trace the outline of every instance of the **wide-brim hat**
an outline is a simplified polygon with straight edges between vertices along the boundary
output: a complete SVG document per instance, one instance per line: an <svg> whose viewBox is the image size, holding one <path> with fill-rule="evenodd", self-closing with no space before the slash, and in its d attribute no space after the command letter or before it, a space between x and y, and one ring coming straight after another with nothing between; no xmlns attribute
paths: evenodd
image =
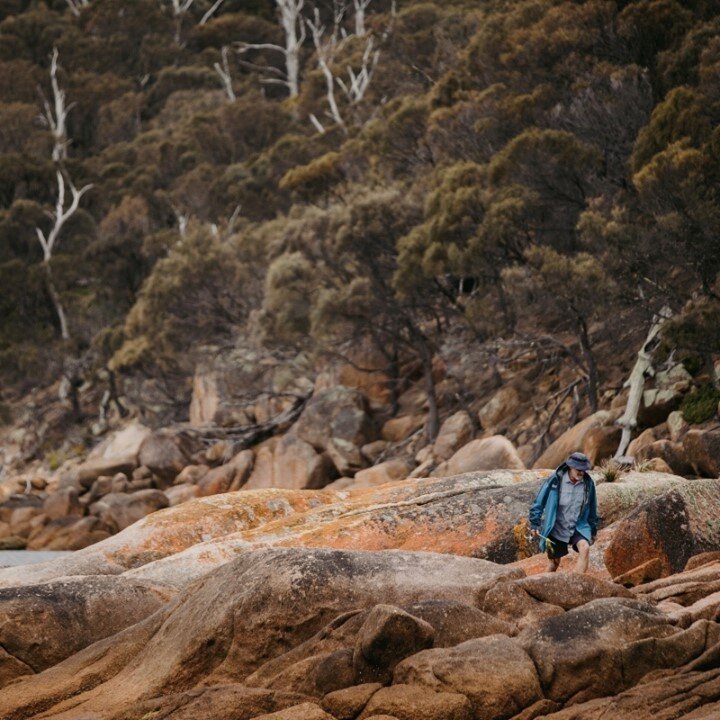
<svg viewBox="0 0 720 720"><path fill-rule="evenodd" d="M583 471L588 471L592 468L592 464L587 456L581 452L574 452L567 458L566 463L569 467Z"/></svg>

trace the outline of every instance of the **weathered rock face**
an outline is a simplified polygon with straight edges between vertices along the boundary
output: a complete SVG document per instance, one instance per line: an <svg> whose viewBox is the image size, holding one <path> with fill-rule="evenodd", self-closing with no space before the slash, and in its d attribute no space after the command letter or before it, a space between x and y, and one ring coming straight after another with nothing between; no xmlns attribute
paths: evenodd
<svg viewBox="0 0 720 720"><path fill-rule="evenodd" d="M471 419L467 412L463 411L459 411L445 420L441 426L437 437L433 446L433 455L440 461L447 460L470 441L473 437L474 429Z"/></svg>
<svg viewBox="0 0 720 720"><path fill-rule="evenodd" d="M690 464L683 446L668 439L660 439L641 447L636 454L636 460L640 462L646 462L655 459L662 460L675 473L682 476L691 475L695 472L693 468Z"/></svg>
<svg viewBox="0 0 720 720"><path fill-rule="evenodd" d="M129 494L121 493L109 493L90 507L90 513L98 518L106 525L119 531L128 527L151 513L169 506L168 497L161 490L148 489Z"/></svg>
<svg viewBox="0 0 720 720"><path fill-rule="evenodd" d="M367 398L372 407L379 408L388 405L391 399L391 380L386 371L387 365L387 360L369 340L353 343L346 356L349 362L341 362L333 361L323 366L316 382L316 390L320 391L340 385L361 391Z"/></svg>
<svg viewBox="0 0 720 720"><path fill-rule="evenodd" d="M672 411L669 415L666 421L670 440L674 442L681 442L687 432L691 428L684 418L682 412L678 411Z"/></svg>
<svg viewBox="0 0 720 720"><path fill-rule="evenodd" d="M389 681L393 670L401 660L433 645L434 631L432 625L394 606L380 604L375 606L368 615L359 631L352 657L354 677L364 682Z"/></svg>
<svg viewBox="0 0 720 720"><path fill-rule="evenodd" d="M716 519L720 513L720 484L712 480L697 480L682 484L673 490L643 503L627 517L619 521L604 556L606 566L613 577L619 576L657 557L661 563L663 576L682 570L690 556L720 546L720 528Z"/></svg>
<svg viewBox="0 0 720 720"><path fill-rule="evenodd" d="M352 483L352 488L371 487L406 478L409 474L411 469L407 461L400 459L391 459L357 472Z"/></svg>
<svg viewBox="0 0 720 720"><path fill-rule="evenodd" d="M617 449L621 438L621 428L614 426L603 426L590 429L585 436L583 440L583 451L594 465L598 465L601 461L612 457Z"/></svg>
<svg viewBox="0 0 720 720"><path fill-rule="evenodd" d="M132 422L122 429L110 435L90 452L88 456L88 460L120 458L134 458L136 462L142 443L153 433L149 428L137 422Z"/></svg>
<svg viewBox="0 0 720 720"><path fill-rule="evenodd" d="M33 530L28 539L27 544L27 550L80 550L110 537L114 531L114 527L108 527L99 518L90 516L81 518L77 516L68 516L55 519Z"/></svg>
<svg viewBox="0 0 720 720"><path fill-rule="evenodd" d="M629 443L626 454L632 457L636 457L641 450L662 438L658 434L657 428L646 428Z"/></svg>
<svg viewBox="0 0 720 720"><path fill-rule="evenodd" d="M192 464L191 457L202 449L201 445L187 434L161 430L154 433L145 439L140 447L138 458L139 464L149 468L153 474L170 484L185 466Z"/></svg>
<svg viewBox="0 0 720 720"><path fill-rule="evenodd" d="M293 434L319 450L325 450L331 438L339 438L360 447L373 439L370 418L368 414L364 396L358 391L342 386L337 386L315 394L308 403L299 419L293 427Z"/></svg>
<svg viewBox="0 0 720 720"><path fill-rule="evenodd" d="M567 709L541 716L546 720L601 720L604 716L613 720L652 720L667 717L667 712L675 712L670 708L680 708L676 717L691 720L714 720L720 716L720 668L702 671L686 671L672 675L662 674L658 679L648 680L637 686L616 695L575 705Z"/></svg>
<svg viewBox="0 0 720 720"><path fill-rule="evenodd" d="M143 582L114 577L94 577L79 579L73 578L40 585L0 590L0 645L6 653L4 659L0 656L0 676L10 679L13 667L18 661L28 668L22 674L36 673L48 668L100 639L110 636L148 616L164 605L173 593L164 588Z"/></svg>
<svg viewBox="0 0 720 720"><path fill-rule="evenodd" d="M457 556L497 546L497 537L508 537L517 552L518 522L527 514L527 500L539 487L538 473L525 471L414 481L350 492L310 491L239 492L201 498L155 514L107 541L58 563L57 575L126 572L100 581L118 582L119 634L102 639L41 672L10 684L0 694L0 717L16 720L36 715L67 720L141 720L149 718L250 718L280 712L279 718L368 718L389 713L396 718L526 720L576 708L609 710L604 697L626 688L647 686L651 671L703 672L720 658L720 566L711 554L695 569L628 590L613 583L561 573L526 577L516 568ZM687 525L705 548L718 540L711 530L700 530L712 514L719 481L692 481L641 473L597 486L601 515L614 524L601 531L593 552L608 546L629 513L645 500L675 491L685 502ZM126 628L123 591L142 586L168 602ZM24 628L20 615L0 626L0 676L9 679L32 669L24 656L9 652L3 639ZM71 598L95 578L64 578L32 588L52 588L53 608L74 608ZM22 599L28 577L50 579L48 568L24 569L25 577L0 572L10 597ZM28 646L35 653L61 646L65 627L54 621L43 625L52 636ZM450 555L392 549L447 542ZM353 548L342 550L266 546L315 544L319 541ZM381 538L384 552L357 551ZM576 716L582 720L598 720L590 714Z"/></svg>
<svg viewBox="0 0 720 720"><path fill-rule="evenodd" d="M519 580L514 584L535 600L569 610L583 605L595 599L616 597L630 599L634 597L633 593L614 583L605 581L591 576L585 575L574 576L566 573L552 574L547 573Z"/></svg>
<svg viewBox="0 0 720 720"><path fill-rule="evenodd" d="M45 515L50 519L54 519L71 515L82 515L83 509L80 503L77 491L73 488L65 488L48 496L44 503L43 510Z"/></svg>
<svg viewBox="0 0 720 720"><path fill-rule="evenodd" d="M357 471L367 465L365 458L361 452L360 448L348 441L340 438L331 438L326 449L326 453L338 472L343 476L352 476Z"/></svg>
<svg viewBox="0 0 720 720"><path fill-rule="evenodd" d="M474 713L470 716L497 720L510 717L543 697L533 662L517 641L500 634L488 637L470 640L452 648L427 650L417 654L399 664L394 674L393 683L425 687L435 691L456 693L469 699Z"/></svg>
<svg viewBox="0 0 720 720"><path fill-rule="evenodd" d="M223 426L244 425L254 422L262 423L284 411L292 402L290 398L278 396L284 392L304 394L312 390L312 384L305 376L307 368L302 367L302 362L285 362L262 356L253 350L234 349L228 352L219 350L215 353L208 352L203 363L197 367L193 381L192 396L189 411L191 424L199 426L211 424ZM268 388L278 395L258 396L254 406L249 407L246 399L248 388Z"/></svg>
<svg viewBox="0 0 720 720"><path fill-rule="evenodd" d="M658 607L663 607L671 619L681 627L688 628L699 620L708 620L720 623L720 562L714 561L669 577L659 579L639 586L633 589L637 597L658 603Z"/></svg>
<svg viewBox="0 0 720 720"><path fill-rule="evenodd" d="M243 487L246 490L255 490L273 487L274 479L274 450L278 443L278 439L273 437L257 446L255 450L254 466L249 478Z"/></svg>
<svg viewBox="0 0 720 720"><path fill-rule="evenodd" d="M638 422L642 425L653 426L666 420L670 413L680 405L684 393L691 387L692 378L683 365L679 364L666 371L659 371L654 378L654 388L647 389L643 394L643 399L638 414Z"/></svg>
<svg viewBox="0 0 720 720"><path fill-rule="evenodd" d="M516 388L509 386L505 386L498 391L478 412L478 417L482 427L486 431L491 432L495 432L503 427L504 421L509 420L519 408L522 401L519 393Z"/></svg>
<svg viewBox="0 0 720 720"><path fill-rule="evenodd" d="M682 444L686 457L699 476L717 478L720 474L720 430L709 430L691 429L685 435Z"/></svg>
<svg viewBox="0 0 720 720"><path fill-rule="evenodd" d="M197 720L201 718L231 718L235 720L255 720L277 711L289 712L289 708L297 706L305 700L304 696L294 693L287 693L246 687L238 684L229 684L198 690L169 694L162 697L136 703L126 710L109 714L102 714L103 720L148 720L152 718L172 718L172 720Z"/></svg>
<svg viewBox="0 0 720 720"><path fill-rule="evenodd" d="M114 457L107 458L103 457L89 460L61 475L58 488L72 487L79 491L88 490L99 476L113 476L117 473L124 473L129 474L138 466L137 454L122 458Z"/></svg>
<svg viewBox="0 0 720 720"><path fill-rule="evenodd" d="M472 709L468 699L457 693L438 692L421 687L399 684L395 684L390 687L382 688L371 698L366 707L359 717L360 720L395 718L399 720L413 720L417 718L427 718L431 720L472 720Z"/></svg>
<svg viewBox="0 0 720 720"><path fill-rule="evenodd" d="M236 455L226 464L207 472L198 483L199 495L206 496L240 489L247 481L253 468L254 458L254 452L248 449L240 452Z"/></svg>
<svg viewBox="0 0 720 720"><path fill-rule="evenodd" d="M192 396L189 411L189 420L192 425L200 426L214 423L220 404L217 383L217 374L212 371L197 369L193 381Z"/></svg>
<svg viewBox="0 0 720 720"><path fill-rule="evenodd" d="M43 580L65 575L114 574L132 568L137 577L157 580L180 587L252 547L269 545L348 548L425 550L477 556L507 562L526 556L528 548L525 536L528 507L539 486L540 471L495 471L441 479L412 480L368 489L308 491L272 490L231 493L192 500L172 508L156 512L114 537L54 564L28 567L22 572L7 570L0 572L0 586L17 583L22 576ZM617 521L644 500L688 483L672 476L641 473L624 475L621 481L598 485L599 507L605 526ZM605 574L602 558L606 533L603 529L591 552L591 564L594 570L597 561ZM539 555L526 567L536 567L532 572L544 571L544 559Z"/></svg>
<svg viewBox="0 0 720 720"><path fill-rule="evenodd" d="M387 442L395 443L400 442L409 437L423 426L425 419L423 415L404 415L387 420L383 425L381 429L381 438Z"/></svg>
<svg viewBox="0 0 720 720"><path fill-rule="evenodd" d="M515 470L521 470L525 467L515 448L507 438L499 435L472 441L460 449L446 462L441 464L432 474L437 477L446 477L474 471L508 469Z"/></svg>
<svg viewBox="0 0 720 720"><path fill-rule="evenodd" d="M199 496L201 490L196 485L188 484L181 484L165 489L165 494L171 507L195 498Z"/></svg>
<svg viewBox="0 0 720 720"><path fill-rule="evenodd" d="M328 492L264 490L251 493L239 492L201 498L147 516L132 526L100 543L76 553L53 561L24 567L0 570L0 588L41 582L72 575L112 575L156 561L193 547L200 548L205 557L211 556L210 565L205 571L234 557L234 553L218 550L214 553L203 542L249 530L278 519L288 522L293 515L330 504L340 499L336 493ZM172 575L181 585L187 576L181 567L174 567ZM191 574L193 579L203 574L203 570ZM198 560L193 562L197 569Z"/></svg>
<svg viewBox="0 0 720 720"><path fill-rule="evenodd" d="M296 489L318 489L323 487L338 475L327 453L317 453L310 443L292 435L285 435L278 443L275 448L273 462L273 487Z"/></svg>
<svg viewBox="0 0 720 720"><path fill-rule="evenodd" d="M708 644L717 642L717 628L707 638L708 624L683 631L671 624L665 616L648 604L632 600L599 599L557 617L545 619L536 626L523 631L518 639L536 665L545 696L558 702L578 702L611 694L635 684L650 671L657 668L680 666L702 655Z"/></svg>
<svg viewBox="0 0 720 720"><path fill-rule="evenodd" d="M373 553L291 549L250 552L215 572L183 599L171 602L166 608L124 633L123 642L104 640L41 676L8 687L0 699L0 717L19 717L24 708L56 705L57 699L75 695L93 675L93 687L86 692L80 702L70 701L76 713L105 712L167 693L183 691L202 683L206 685L238 681L303 642L344 611L373 606L380 601L400 605L431 598L474 604L500 577L518 574L486 561L424 553Z"/></svg>
<svg viewBox="0 0 720 720"><path fill-rule="evenodd" d="M574 451L584 450L586 438L593 430L610 425L612 416L608 411L598 411L565 432L548 447L537 460L533 467L538 468L555 468L567 458Z"/></svg>

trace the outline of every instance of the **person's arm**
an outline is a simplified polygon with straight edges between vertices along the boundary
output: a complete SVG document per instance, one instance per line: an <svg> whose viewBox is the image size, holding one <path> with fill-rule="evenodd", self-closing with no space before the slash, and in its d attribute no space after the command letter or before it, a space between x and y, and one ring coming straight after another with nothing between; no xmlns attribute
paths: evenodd
<svg viewBox="0 0 720 720"><path fill-rule="evenodd" d="M540 531L541 520L549 492L552 476L546 479L537 494L530 508L529 515L529 520L531 529Z"/></svg>

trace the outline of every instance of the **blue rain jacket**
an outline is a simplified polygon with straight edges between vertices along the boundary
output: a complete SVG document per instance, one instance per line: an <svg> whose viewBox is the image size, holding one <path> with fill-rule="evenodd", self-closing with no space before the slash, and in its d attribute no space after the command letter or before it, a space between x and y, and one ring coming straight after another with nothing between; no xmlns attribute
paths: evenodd
<svg viewBox="0 0 720 720"><path fill-rule="evenodd" d="M559 491L561 479L564 472L568 470L568 466L564 463L557 468L553 474L544 481L530 508L529 519L531 528L538 530L545 537L549 536L555 524L559 501ZM575 530L592 544L597 532L598 523L596 491L594 482L587 472L583 474L584 489L584 497ZM541 538L539 544L541 551L545 550L546 540Z"/></svg>

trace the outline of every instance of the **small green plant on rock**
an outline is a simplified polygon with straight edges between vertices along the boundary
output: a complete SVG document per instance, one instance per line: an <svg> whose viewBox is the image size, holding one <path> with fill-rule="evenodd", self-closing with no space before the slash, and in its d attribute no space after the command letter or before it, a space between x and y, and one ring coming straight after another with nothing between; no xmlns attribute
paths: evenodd
<svg viewBox="0 0 720 720"><path fill-rule="evenodd" d="M710 383L701 386L686 396L682 402L681 409L684 419L691 424L699 424L711 419L717 414L718 404L720 401L720 392Z"/></svg>

